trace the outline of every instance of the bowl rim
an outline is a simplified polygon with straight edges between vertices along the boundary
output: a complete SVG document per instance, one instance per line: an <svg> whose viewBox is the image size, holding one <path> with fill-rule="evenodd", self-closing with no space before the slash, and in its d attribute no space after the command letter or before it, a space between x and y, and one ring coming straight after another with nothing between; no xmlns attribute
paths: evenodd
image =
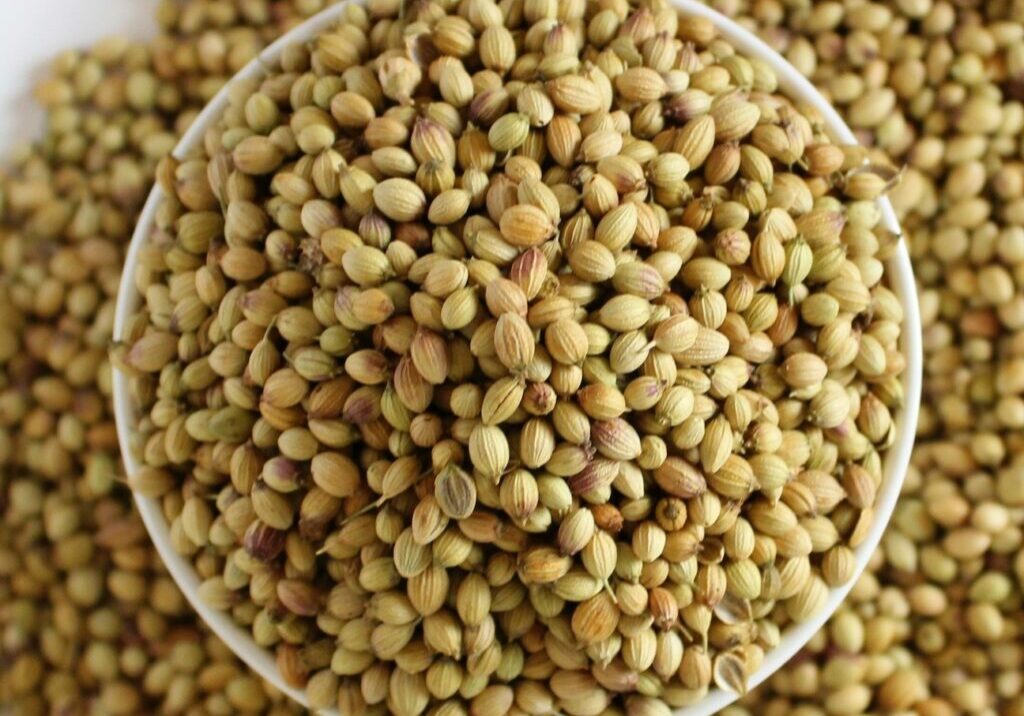
<svg viewBox="0 0 1024 716"><path fill-rule="evenodd" d="M920 404L923 359L920 311L911 261L905 241L900 241L895 254L886 262L886 275L904 310L900 349L907 363L902 378L905 401L895 420L895 440L883 457L883 480L874 508L874 519L866 537L854 550L857 559L853 578L830 591L824 608L807 621L787 626L778 645L767 652L761 665L748 680L748 689L754 689L781 667L830 619L865 569L893 514L910 461ZM234 622L229 615L204 602L198 595L199 578L192 564L172 548L168 526L158 500L134 493L135 502L148 532L167 569L194 609L215 634L244 662L275 687L308 708L305 691L285 683L270 649L259 646L248 631ZM761 39L735 21L695 0L668 0L682 13L711 20L722 37L744 55L761 59L777 74L779 89L791 99L806 102L821 114L829 134L840 143L857 144L856 136L814 85ZM202 143L204 132L218 120L228 105L228 95L233 85L259 77L275 67L283 49L291 44L308 41L335 23L352 0L344 0L316 14L280 37L231 78L199 113L171 154L181 160ZM134 280L141 249L149 239L163 191L154 185L137 221L126 257L116 302L114 340L120 342L141 301ZM119 443L126 474L132 474L140 468L130 441L137 415L130 397L129 376L115 368L112 380L113 403ZM712 686L704 697L693 704L673 710L676 716L707 716L737 700L738 695ZM883 227L898 234L902 233L889 198L878 201ZM337 713L333 708L321 713Z"/></svg>

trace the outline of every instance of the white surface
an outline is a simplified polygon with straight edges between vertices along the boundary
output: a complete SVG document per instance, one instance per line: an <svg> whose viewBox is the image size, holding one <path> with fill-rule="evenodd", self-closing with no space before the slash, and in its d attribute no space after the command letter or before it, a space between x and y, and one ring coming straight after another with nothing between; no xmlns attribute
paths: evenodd
<svg viewBox="0 0 1024 716"><path fill-rule="evenodd" d="M144 39L156 33L155 10L158 0L0 0L0 98L0 153L21 142L39 136L44 115L31 98L33 86L38 80L47 76L49 64L56 55L71 48L83 49L102 38L113 35Z"/></svg>
<svg viewBox="0 0 1024 716"><path fill-rule="evenodd" d="M875 508L875 521L866 540L856 549L858 576L876 548L894 509L907 468L914 439L920 398L922 361L920 316L911 263L905 246L901 245L895 258L887 265L888 277L906 312L902 347L907 363L904 379L906 406L897 417L897 440L885 456L883 481ZM305 705L305 694L282 683L272 653L257 646L247 631L236 625L229 616L202 603L197 596L198 578L190 562L175 553L170 543L168 527L157 501L136 496L140 512L159 552L188 599L219 636L256 671ZM802 75L754 35L716 12L692 0L673 0L683 11L711 19L729 42L746 55L758 56L770 64L778 76L780 87L788 96L813 104L823 117L831 134L842 143L855 143L855 137L837 113ZM825 609L812 619L787 629L778 647L767 653L761 668L750 677L749 687L757 686L788 661L830 617L851 589L855 579L831 592ZM132 240L118 298L114 334L120 340L128 320L140 304L133 277L141 246L148 240L161 191L155 188L147 203ZM136 419L129 395L128 377L115 371L113 388L117 426L126 468L130 473L138 469L138 462L129 450L131 432ZM270 66L286 44L313 36L341 12L344 4L333 6L279 40L261 55L260 61ZM227 105L226 88L206 108L180 142L175 154L184 155L186 148L197 145L206 126L214 122ZM692 706L675 711L680 716L707 716L735 701L737 695L714 688L705 699ZM889 200L881 201L883 223L889 230L900 231ZM258 60L239 72L239 77L249 78L261 72Z"/></svg>

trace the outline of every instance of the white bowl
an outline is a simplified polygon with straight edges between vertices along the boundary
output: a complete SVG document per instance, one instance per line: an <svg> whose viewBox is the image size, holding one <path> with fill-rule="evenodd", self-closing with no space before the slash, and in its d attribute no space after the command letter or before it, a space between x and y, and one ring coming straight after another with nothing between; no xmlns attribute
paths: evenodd
<svg viewBox="0 0 1024 716"><path fill-rule="evenodd" d="M761 666L748 680L749 689L756 687L787 662L835 612L866 565L879 542L897 502L913 446L921 392L922 360L920 316L911 260L902 242L886 267L888 283L900 300L905 313L901 342L906 365L903 381L906 403L896 419L896 440L883 457L883 480L875 507L875 517L868 536L856 549L855 579L831 591L824 609L810 619L786 629L778 646L767 652ZM200 581L191 563L175 552L170 543L169 528L158 501L135 494L135 500L146 527L170 573L194 608L221 640L260 675L303 705L308 705L304 692L285 683L269 650L258 646L247 630L235 623L230 616L205 604L196 594ZM839 143L854 144L857 140L850 129L807 79L759 38L733 21L694 0L670 0L680 11L712 21L722 36L744 55L760 58L776 72L780 90L788 97L812 105L823 117L829 134ZM163 193L159 187L154 187L141 213L128 253L117 302L114 332L115 340L122 340L128 320L137 310L141 300L133 282L140 251L152 234L155 213ZM231 82L249 80L276 66L283 49L290 44L307 41L330 27L343 11L345 2L326 9L278 39L238 73ZM131 448L131 437L138 420L129 392L129 378L116 370L113 379L114 408L122 455L128 475L141 467ZM201 112L177 146L173 154L181 159L202 142L203 133L216 122L229 104L225 86ZM738 698L735 693L713 688L702 701L676 711L677 716L703 716L717 712ZM899 234L899 225L889 200L880 200L883 227Z"/></svg>

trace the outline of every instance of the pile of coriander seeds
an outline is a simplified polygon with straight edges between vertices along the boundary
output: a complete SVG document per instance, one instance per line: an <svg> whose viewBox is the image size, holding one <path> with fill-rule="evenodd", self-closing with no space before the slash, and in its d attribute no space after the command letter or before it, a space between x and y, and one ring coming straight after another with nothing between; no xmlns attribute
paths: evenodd
<svg viewBox="0 0 1024 716"><path fill-rule="evenodd" d="M302 19L298 4L315 11L324 3L271 0L166 0L158 5L159 34L149 43L109 37L88 48L67 50L55 58L34 93L47 118L36 142L5 152L0 178L0 712L20 716L103 714L109 716L159 713L221 716L295 713L298 708L283 694L259 680L198 619L156 555L124 484L110 399L111 370L107 360L119 277L138 211L151 187L155 166L212 93L279 32Z"/></svg>
<svg viewBox="0 0 1024 716"><path fill-rule="evenodd" d="M892 521L878 550L842 608L803 653L740 706L723 713L780 716L917 713L923 716L1024 715L1024 603L1021 598L1024 581L1024 341L1024 146L1024 6L1019 2L959 2L916 0L885 3L849 0L792 4L768 0L718 0L714 6L755 28L819 87L867 146L877 147L905 167L903 179L891 196L906 236L918 282L924 332L924 396L911 468Z"/></svg>
<svg viewBox="0 0 1024 716"><path fill-rule="evenodd" d="M831 145L817 116L782 97L766 64L737 54L705 20L680 15L669 3L467 0L450 6L380 2L347 6L341 23L307 45L290 47L265 79L232 86L228 111L193 154L157 169L165 198L134 278L144 304L114 356L143 414L135 442L144 467L128 478L133 490L161 501L176 551L193 558L205 601L226 610L277 656L283 677L306 688L311 705L351 712L599 714L611 706L644 715L700 701L712 684L738 692L789 623L813 616L854 570L854 549L866 535L901 399L900 306L882 271L899 238L880 228L876 199L898 179L893 168L867 162L864 149Z"/></svg>

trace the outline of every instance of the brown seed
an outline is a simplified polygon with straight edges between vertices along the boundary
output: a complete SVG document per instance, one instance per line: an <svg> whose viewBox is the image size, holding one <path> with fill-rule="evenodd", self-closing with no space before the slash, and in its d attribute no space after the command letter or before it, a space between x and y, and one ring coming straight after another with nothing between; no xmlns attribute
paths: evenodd
<svg viewBox="0 0 1024 716"><path fill-rule="evenodd" d="M523 252L513 263L509 271L509 278L520 286L528 300L533 300L540 293L548 274L548 260L542 251L536 248L532 248Z"/></svg>
<svg viewBox="0 0 1024 716"><path fill-rule="evenodd" d="M365 128L375 117L375 111L371 102L363 96L355 92L340 92L331 99L330 109L332 115L341 127L353 129Z"/></svg>
<svg viewBox="0 0 1024 716"><path fill-rule="evenodd" d="M522 401L525 388L525 381L519 376L507 376L494 382L484 395L481 411L481 418L484 424L489 426L498 425L508 420L519 407Z"/></svg>
<svg viewBox="0 0 1024 716"><path fill-rule="evenodd" d="M459 468L450 465L438 475L435 481L435 496L441 509L450 519L464 519L472 513L476 503L476 489L472 479Z"/></svg>
<svg viewBox="0 0 1024 716"><path fill-rule="evenodd" d="M592 439L599 452L614 460L632 460L639 456L641 452L640 439L634 427L620 417L611 420L595 422L592 427Z"/></svg>
<svg viewBox="0 0 1024 716"><path fill-rule="evenodd" d="M818 356L812 353L796 353L785 360L780 367L780 376L793 388L806 388L818 385L824 380L828 372L827 364Z"/></svg>
<svg viewBox="0 0 1024 716"><path fill-rule="evenodd" d="M601 642L608 638L614 633L619 621L620 613L612 597L605 592L601 592L581 604L574 610L572 618L572 632L582 644L593 644Z"/></svg>
<svg viewBox="0 0 1024 716"><path fill-rule="evenodd" d="M423 191L412 181L401 178L391 178L378 183L373 190L373 199L376 206L384 215L396 221L404 222L413 221L423 214L426 207L426 201Z"/></svg>
<svg viewBox="0 0 1024 716"><path fill-rule="evenodd" d="M592 81L578 75L564 75L548 82L546 86L548 95L557 109L568 114L588 114L598 111L601 107L601 101L597 88Z"/></svg>
<svg viewBox="0 0 1024 716"><path fill-rule="evenodd" d="M654 334L654 340L658 348L669 353L681 353L689 349L696 343L699 333L700 326L695 320L688 316L677 314L658 324Z"/></svg>
<svg viewBox="0 0 1024 716"><path fill-rule="evenodd" d="M538 246L553 236L557 230L556 226L543 210L538 207L527 204L520 204L510 208L501 215L500 222L500 228L503 238L512 245L521 248L528 248Z"/></svg>
<svg viewBox="0 0 1024 716"><path fill-rule="evenodd" d="M260 136L251 136L245 138L237 145L232 153L233 164L238 170L247 174L258 175L268 174L278 168L283 160L283 154L276 144L268 138Z"/></svg>
<svg viewBox="0 0 1024 716"><path fill-rule="evenodd" d="M615 78L615 86L622 97L628 101L642 103L654 102L662 97L668 89L661 75L652 69L641 67L636 67L628 69Z"/></svg>
<svg viewBox="0 0 1024 716"><path fill-rule="evenodd" d="M488 283L485 292L485 299L489 312L496 317L500 317L504 314L511 313L521 316L526 316L528 300L521 287L509 279L499 278Z"/></svg>
<svg viewBox="0 0 1024 716"><path fill-rule="evenodd" d="M281 580L277 585L277 597L288 611L301 616L313 616L318 612L322 596L314 586L298 580Z"/></svg>
<svg viewBox="0 0 1024 716"><path fill-rule="evenodd" d="M523 317L514 313L503 313L499 317L495 327L494 342L496 356L508 370L516 372L523 371L530 363L534 357L536 343L533 332Z"/></svg>
<svg viewBox="0 0 1024 716"><path fill-rule="evenodd" d="M472 430L469 441L469 453L474 467L484 475L495 480L499 477L509 463L509 448L507 438L498 426L479 425Z"/></svg>
<svg viewBox="0 0 1024 716"><path fill-rule="evenodd" d="M415 335L411 344L409 354L418 373L428 382L434 385L440 385L447 379L450 364L447 344L443 338L429 329L420 328Z"/></svg>
<svg viewBox="0 0 1024 716"><path fill-rule="evenodd" d="M129 350L126 360L129 365L137 370L145 372L157 372L170 362L177 354L178 338L172 334L156 331L152 331L147 333L134 343Z"/></svg>
<svg viewBox="0 0 1024 716"><path fill-rule="evenodd" d="M560 363L567 365L574 365L583 360L586 355L588 343L587 337L580 324L575 321L567 319L553 321L544 331L545 339L545 345L552 358Z"/></svg>
<svg viewBox="0 0 1024 716"><path fill-rule="evenodd" d="M553 582L565 575L571 564L571 560L567 557L561 555L553 548L540 547L532 549L520 557L519 572L525 584L545 584Z"/></svg>
<svg viewBox="0 0 1024 716"><path fill-rule="evenodd" d="M668 493L677 497L687 499L702 494L706 489L705 477L698 470L683 459L670 456L662 466L655 471L654 476L658 485Z"/></svg>
<svg viewBox="0 0 1024 716"><path fill-rule="evenodd" d="M612 330L622 332L639 329L644 326L650 317L652 308L649 302L639 297L630 295L620 295L612 298L606 302L599 312L599 318L602 325Z"/></svg>

